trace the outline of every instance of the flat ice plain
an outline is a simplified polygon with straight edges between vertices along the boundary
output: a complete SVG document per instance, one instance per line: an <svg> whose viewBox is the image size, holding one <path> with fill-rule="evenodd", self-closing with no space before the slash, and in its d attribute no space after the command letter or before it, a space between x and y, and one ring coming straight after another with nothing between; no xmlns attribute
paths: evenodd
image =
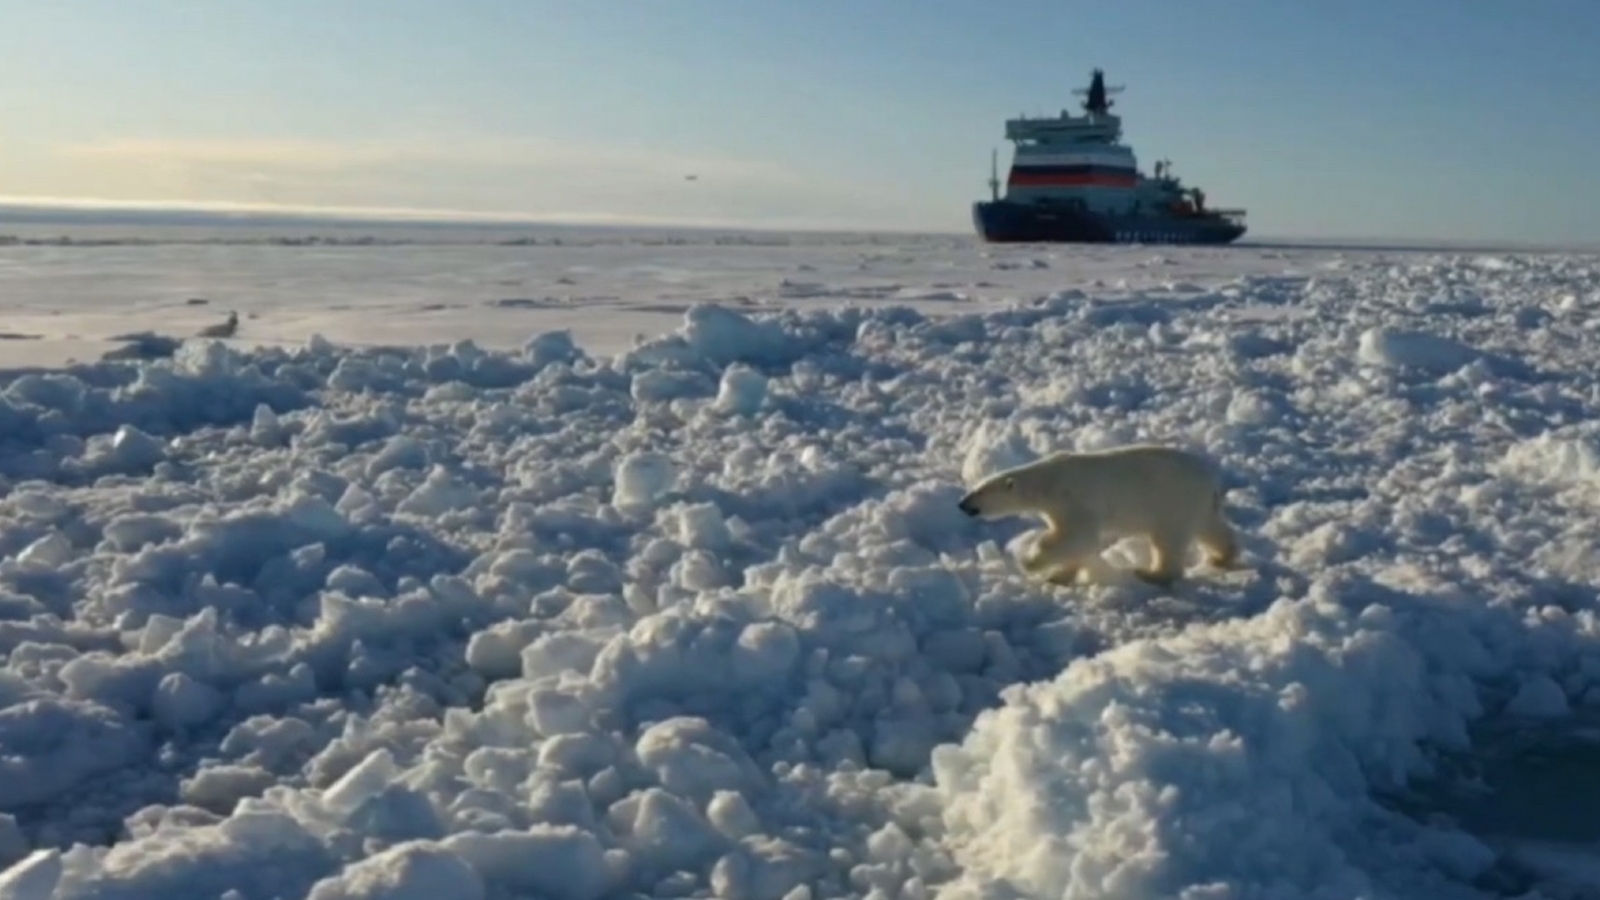
<svg viewBox="0 0 1600 900"><path fill-rule="evenodd" d="M285 241L230 229L203 237L152 231L137 242L18 240L0 253L0 899L666 898L941 900L1598 897L1600 884L1600 254L1367 248L983 247L970 238L574 230ZM1171 597L1124 578L1064 591L1027 580L1005 549L1031 522L973 523L954 508L966 480L1047 451L1140 440L1203 448L1232 473L1228 512L1245 537L1247 572L1194 575ZM231 310L241 317L232 340L116 340L142 332L184 338Z"/></svg>

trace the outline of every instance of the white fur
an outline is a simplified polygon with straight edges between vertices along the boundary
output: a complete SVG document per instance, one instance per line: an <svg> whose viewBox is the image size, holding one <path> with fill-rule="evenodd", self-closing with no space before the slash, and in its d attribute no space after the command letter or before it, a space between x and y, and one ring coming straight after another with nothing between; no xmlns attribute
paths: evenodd
<svg viewBox="0 0 1600 900"><path fill-rule="evenodd" d="M1047 526L1021 563L1025 569L1054 583L1068 584L1108 546L1128 536L1148 539L1152 547L1152 564L1135 574L1152 584L1169 585L1182 575L1188 549L1195 541L1202 545L1210 562L1221 569L1234 566L1238 553L1236 535L1222 513L1222 488L1216 471L1205 458L1180 449L1150 445L1133 445L1093 452L1061 452L998 473L983 480L959 502L962 510L981 519L1030 514L1042 515Z"/></svg>

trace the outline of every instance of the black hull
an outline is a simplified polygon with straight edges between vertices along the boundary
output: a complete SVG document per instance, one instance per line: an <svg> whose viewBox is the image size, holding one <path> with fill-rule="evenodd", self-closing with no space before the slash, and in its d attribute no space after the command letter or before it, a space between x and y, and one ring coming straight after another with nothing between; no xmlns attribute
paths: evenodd
<svg viewBox="0 0 1600 900"><path fill-rule="evenodd" d="M1114 216L1065 207L1043 207L1000 200L975 203L972 211L974 224L980 237L989 243L1072 243L1103 244L1124 243L1221 245L1233 242L1246 232L1244 225L1218 217L1180 217L1151 215Z"/></svg>

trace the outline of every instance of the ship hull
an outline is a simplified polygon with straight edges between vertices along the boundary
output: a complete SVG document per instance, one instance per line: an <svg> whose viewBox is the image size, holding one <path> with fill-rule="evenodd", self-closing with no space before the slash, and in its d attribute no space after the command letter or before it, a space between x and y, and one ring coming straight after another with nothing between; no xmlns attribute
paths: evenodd
<svg viewBox="0 0 1600 900"><path fill-rule="evenodd" d="M1245 233L1246 226L1221 218L1102 214L1068 207L1050 207L997 200L976 202L972 209L973 223L980 237L989 243L1076 243L1099 244L1121 243L1221 245L1233 242Z"/></svg>

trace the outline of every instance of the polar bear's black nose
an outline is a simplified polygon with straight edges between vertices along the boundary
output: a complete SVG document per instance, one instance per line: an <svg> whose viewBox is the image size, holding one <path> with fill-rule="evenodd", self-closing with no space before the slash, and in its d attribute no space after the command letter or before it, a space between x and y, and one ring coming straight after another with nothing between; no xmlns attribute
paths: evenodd
<svg viewBox="0 0 1600 900"><path fill-rule="evenodd" d="M977 506L969 496L961 499L958 504L958 509L969 516L976 516L978 512Z"/></svg>

